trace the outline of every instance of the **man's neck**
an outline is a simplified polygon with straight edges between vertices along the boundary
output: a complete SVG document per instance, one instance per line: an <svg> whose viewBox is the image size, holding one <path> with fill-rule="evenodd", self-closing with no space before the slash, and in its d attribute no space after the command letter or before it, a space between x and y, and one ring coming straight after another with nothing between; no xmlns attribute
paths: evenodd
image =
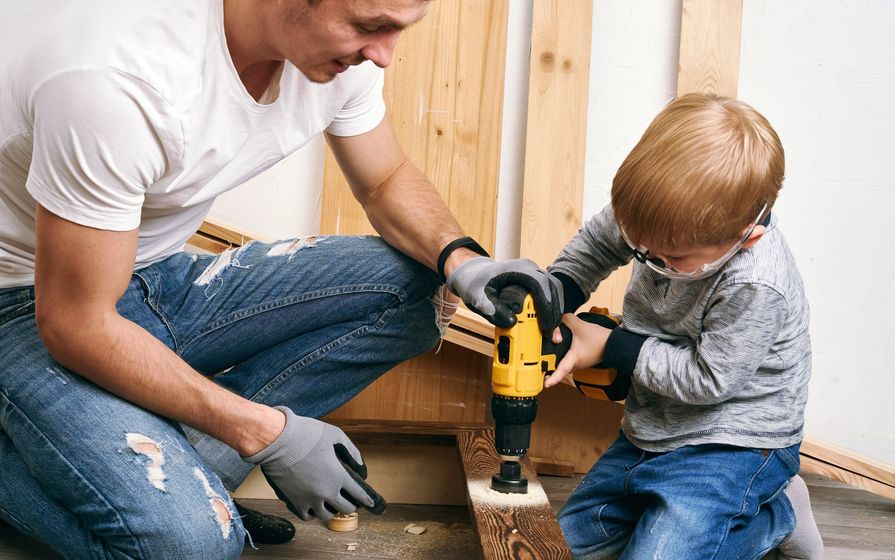
<svg viewBox="0 0 895 560"><path fill-rule="evenodd" d="M262 39L265 35L263 23L263 9L250 0L224 0L224 32L230 57L241 80L248 93L257 101L270 86L272 80L279 75L283 63Z"/></svg>

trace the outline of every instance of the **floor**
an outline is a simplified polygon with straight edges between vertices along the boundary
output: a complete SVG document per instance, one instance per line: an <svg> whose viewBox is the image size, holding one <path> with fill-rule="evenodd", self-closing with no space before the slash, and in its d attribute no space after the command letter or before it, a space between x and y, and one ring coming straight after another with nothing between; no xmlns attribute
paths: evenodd
<svg viewBox="0 0 895 560"><path fill-rule="evenodd" d="M299 523L297 538L286 545L268 546L255 550L247 548L243 558L259 560L319 560L348 558L413 560L417 559L464 560L478 557L477 539L465 507L392 505L380 518L361 511L360 528L352 533L334 533L319 523ZM895 502L812 474L802 474L808 484L816 519L825 543L825 560L895 560ZM0 530L0 560L60 560L58 556L43 545L6 528ZM542 476L541 481L555 510L559 509L579 479ZM267 500L246 500L244 504L259 510L287 515L279 502ZM410 522L427 529L420 536L403 531Z"/></svg>

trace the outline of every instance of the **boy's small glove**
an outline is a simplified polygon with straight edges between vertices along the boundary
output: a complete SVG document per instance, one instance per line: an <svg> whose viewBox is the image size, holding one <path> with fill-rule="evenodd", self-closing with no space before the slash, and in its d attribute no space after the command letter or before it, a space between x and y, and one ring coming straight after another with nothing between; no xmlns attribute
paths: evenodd
<svg viewBox="0 0 895 560"><path fill-rule="evenodd" d="M560 322L562 316L563 294L562 282L538 267L533 261L526 259L516 259L498 262L486 257L475 257L464 262L447 277L447 287L455 294L460 297L469 308L487 319L493 324L501 328L511 328L516 322L516 312L500 294L506 288L516 285L532 295L541 330L552 331Z"/></svg>
<svg viewBox="0 0 895 560"><path fill-rule="evenodd" d="M346 514L355 511L360 505L380 514L385 508L385 502L365 481L366 469L359 451L341 429L312 418L297 416L288 407L276 406L286 417L286 425L279 437L269 446L255 455L244 458L247 462L260 465L265 477L278 496L295 515L304 520L308 520L315 516L325 521L340 513Z"/></svg>

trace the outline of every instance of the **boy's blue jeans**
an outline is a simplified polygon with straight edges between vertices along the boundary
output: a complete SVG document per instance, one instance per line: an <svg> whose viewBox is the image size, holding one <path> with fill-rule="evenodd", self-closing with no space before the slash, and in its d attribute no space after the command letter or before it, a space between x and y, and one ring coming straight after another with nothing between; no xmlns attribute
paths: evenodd
<svg viewBox="0 0 895 560"><path fill-rule="evenodd" d="M638 449L622 434L597 462L574 491L559 514L559 522L574 557L580 559L620 558L634 560L652 558L716 560L760 558L779 544L795 528L795 514L783 490L799 468L798 445L782 449L764 450L712 444L683 447L671 452L655 453Z"/></svg>
<svg viewBox="0 0 895 560"><path fill-rule="evenodd" d="M33 287L0 289L0 516L21 531L40 539L67 558L214 559L240 558L245 535L227 491L236 487L252 469L232 449L201 433L148 412L105 391L56 363L41 344L35 324ZM274 244L253 243L220 256L198 256L181 253L136 272L118 306L120 314L145 328L199 371L246 398L271 405L287 405L301 415L319 417L338 407L396 364L433 348L439 336L432 299L440 283L435 273L373 237L330 238Z"/></svg>

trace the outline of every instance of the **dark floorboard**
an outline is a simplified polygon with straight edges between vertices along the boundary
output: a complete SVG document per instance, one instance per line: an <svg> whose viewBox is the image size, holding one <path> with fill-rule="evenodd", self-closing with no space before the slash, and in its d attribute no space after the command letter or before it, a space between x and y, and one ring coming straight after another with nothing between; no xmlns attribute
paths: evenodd
<svg viewBox="0 0 895 560"><path fill-rule="evenodd" d="M392 505L382 517L376 517L362 510L359 530L349 533L335 533L319 522L297 523L298 531L295 541L279 546L262 546L255 550L247 548L243 558L259 560L320 560L346 558L418 560L467 560L479 557L478 542L465 507ZM803 474L810 491L814 513L825 544L825 560L895 560L895 502L816 475ZM0 560L56 560L60 558L45 546L6 528L0 530ZM555 510L559 509L580 478L544 477L540 478ZM245 505L267 512L290 516L278 501L267 500L244 500ZM408 523L426 526L426 533L414 535L402 531Z"/></svg>

